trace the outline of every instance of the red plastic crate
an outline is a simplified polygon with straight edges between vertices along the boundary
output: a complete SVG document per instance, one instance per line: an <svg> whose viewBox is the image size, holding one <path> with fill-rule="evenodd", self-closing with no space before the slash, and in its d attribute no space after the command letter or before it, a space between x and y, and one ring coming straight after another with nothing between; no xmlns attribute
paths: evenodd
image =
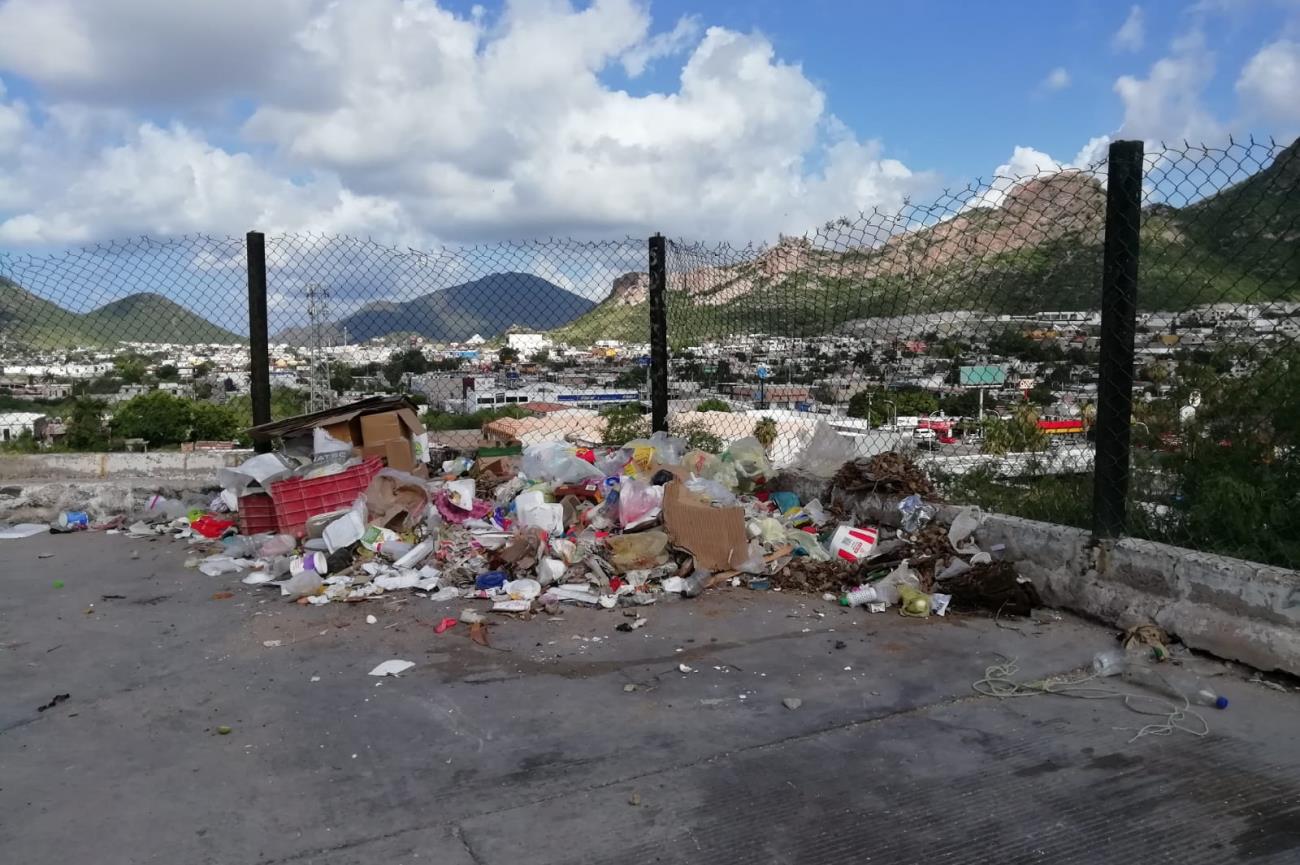
<svg viewBox="0 0 1300 865"><path fill-rule="evenodd" d="M318 514L348 508L362 495L372 480L384 466L383 458L373 457L341 473L309 480L294 478L274 483L270 487L279 532L298 535L302 534L308 519Z"/></svg>
<svg viewBox="0 0 1300 865"><path fill-rule="evenodd" d="M273 499L267 493L251 493L239 498L238 509L241 533L245 535L277 532L279 526Z"/></svg>

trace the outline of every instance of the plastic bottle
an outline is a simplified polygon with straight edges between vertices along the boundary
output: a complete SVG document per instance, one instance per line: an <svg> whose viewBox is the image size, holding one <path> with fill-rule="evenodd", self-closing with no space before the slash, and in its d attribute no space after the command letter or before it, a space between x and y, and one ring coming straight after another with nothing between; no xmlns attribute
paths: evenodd
<svg viewBox="0 0 1300 865"><path fill-rule="evenodd" d="M878 600L878 594L874 586L867 585L863 585L848 591L840 597L839 602L841 606L850 607L863 606L867 604Z"/></svg>
<svg viewBox="0 0 1300 865"><path fill-rule="evenodd" d="M1201 678L1187 671L1173 668L1158 668L1145 660L1126 658L1121 675L1125 681L1148 689L1174 699L1185 699L1190 703L1224 709L1230 704L1226 697L1221 696Z"/></svg>

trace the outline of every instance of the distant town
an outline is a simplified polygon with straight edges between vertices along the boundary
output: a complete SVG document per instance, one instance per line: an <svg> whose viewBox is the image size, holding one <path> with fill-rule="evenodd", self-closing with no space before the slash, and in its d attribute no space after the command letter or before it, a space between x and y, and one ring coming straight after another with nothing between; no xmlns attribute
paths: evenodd
<svg viewBox="0 0 1300 865"><path fill-rule="evenodd" d="M1089 413L1095 401L1100 312L1047 311L1017 316L958 311L851 322L835 333L801 338L748 334L673 347L669 375L670 414L726 442L752 433L755 418L771 418L786 449L802 447L819 421L851 438L882 432L905 444L961 454L970 452L982 418L1010 418L1020 407L1031 406L1042 430L1085 446ZM649 345L608 339L577 346L540 332L510 332L490 339L477 335L461 343L435 342L416 337L313 347L272 344L270 362L273 389L295 394L302 409L323 408L382 393L407 392L434 416L445 417L444 432L470 428L488 440L523 443L549 438L600 441L610 408L649 402ZM22 439L39 448L57 447L68 430L68 408L81 397L100 401L107 422L115 406L154 391L221 406L249 394L249 347L226 344L179 345L132 342L107 349L39 350L0 346L0 436L6 444ZM1147 312L1138 316L1136 399L1150 401L1167 397L1179 387L1179 361L1224 355L1224 349L1300 339L1300 303L1210 304L1175 313ZM1249 374L1249 353L1228 351L1227 377Z"/></svg>

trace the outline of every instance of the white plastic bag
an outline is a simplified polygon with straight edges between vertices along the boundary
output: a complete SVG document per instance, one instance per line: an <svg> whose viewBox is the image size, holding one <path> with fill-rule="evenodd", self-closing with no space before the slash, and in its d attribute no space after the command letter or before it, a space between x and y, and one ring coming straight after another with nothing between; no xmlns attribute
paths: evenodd
<svg viewBox="0 0 1300 865"><path fill-rule="evenodd" d="M525 450L522 462L522 471L529 479L540 480L556 484L569 484L581 482L587 479L604 477L595 466L577 457L572 446L563 442L551 441L528 446Z"/></svg>
<svg viewBox="0 0 1300 865"><path fill-rule="evenodd" d="M626 531L655 522L662 511L663 487L641 482L634 479L625 479L620 488L618 505L620 522Z"/></svg>

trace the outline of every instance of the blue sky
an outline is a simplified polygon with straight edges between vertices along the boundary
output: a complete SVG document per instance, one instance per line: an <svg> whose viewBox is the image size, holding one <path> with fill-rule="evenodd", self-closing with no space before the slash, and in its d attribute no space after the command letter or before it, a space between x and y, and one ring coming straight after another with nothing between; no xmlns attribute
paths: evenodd
<svg viewBox="0 0 1300 865"><path fill-rule="evenodd" d="M420 248L541 236L620 237L654 230L711 240L764 241L870 208L889 210L974 179L1094 160L1113 136L1217 142L1251 132L1291 140L1300 127L1300 0L1003 3L678 0L514 0L479 5L455 0L190 0L0 0L0 249L41 250L132 235L239 234L248 229L357 234Z"/></svg>

